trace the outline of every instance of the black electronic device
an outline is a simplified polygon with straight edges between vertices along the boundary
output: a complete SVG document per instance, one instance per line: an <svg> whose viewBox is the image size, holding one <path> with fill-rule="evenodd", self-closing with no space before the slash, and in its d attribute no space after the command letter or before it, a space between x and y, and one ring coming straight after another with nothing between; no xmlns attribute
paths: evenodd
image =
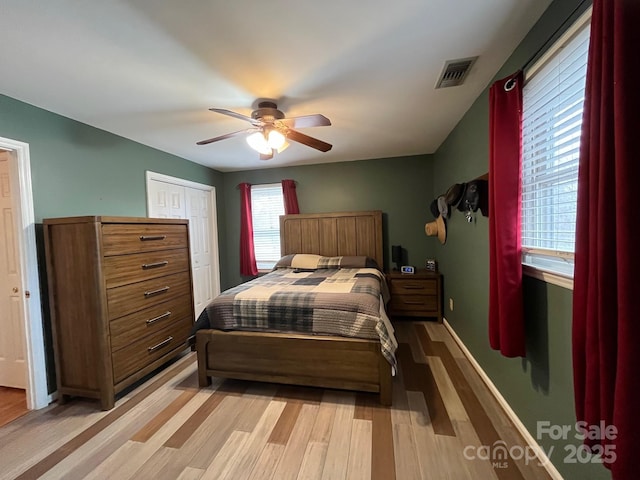
<svg viewBox="0 0 640 480"><path fill-rule="evenodd" d="M402 246L400 245L392 245L392 260L396 265L395 270L399 270L401 265L403 262L403 257Z"/></svg>

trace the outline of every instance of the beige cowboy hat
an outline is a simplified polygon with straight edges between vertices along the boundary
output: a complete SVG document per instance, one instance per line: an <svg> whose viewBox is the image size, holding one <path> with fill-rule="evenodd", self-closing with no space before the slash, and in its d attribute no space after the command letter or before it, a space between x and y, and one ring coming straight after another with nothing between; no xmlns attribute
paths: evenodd
<svg viewBox="0 0 640 480"><path fill-rule="evenodd" d="M446 223L442 215L439 215L435 221L426 223L425 228L425 232L427 236L437 236L437 237L441 244L445 244L446 240Z"/></svg>

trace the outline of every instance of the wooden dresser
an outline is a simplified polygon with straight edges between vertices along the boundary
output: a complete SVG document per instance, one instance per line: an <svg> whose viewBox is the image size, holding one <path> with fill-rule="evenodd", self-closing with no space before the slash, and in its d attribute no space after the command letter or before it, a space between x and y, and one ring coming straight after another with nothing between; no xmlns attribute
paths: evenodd
<svg viewBox="0 0 640 480"><path fill-rule="evenodd" d="M58 393L62 402L70 396L81 396L100 399L103 410L113 408L115 395L184 350L194 319L193 300L187 220L90 216L44 219L45 244Z"/></svg>
<svg viewBox="0 0 640 480"><path fill-rule="evenodd" d="M391 295L391 299L388 305L389 316L434 317L440 322L442 321L441 274L419 269L415 274L403 274L399 272L387 272L386 276Z"/></svg>

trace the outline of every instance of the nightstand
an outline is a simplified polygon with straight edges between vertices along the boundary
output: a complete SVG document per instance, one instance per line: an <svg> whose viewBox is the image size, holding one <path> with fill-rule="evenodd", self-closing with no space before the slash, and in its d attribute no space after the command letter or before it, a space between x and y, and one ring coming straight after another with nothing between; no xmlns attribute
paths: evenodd
<svg viewBox="0 0 640 480"><path fill-rule="evenodd" d="M397 271L385 273L391 294L392 295L387 307L390 316L431 317L435 317L438 322L442 322L442 313L441 288L442 278L440 273L424 270L420 270L413 274L403 274Z"/></svg>

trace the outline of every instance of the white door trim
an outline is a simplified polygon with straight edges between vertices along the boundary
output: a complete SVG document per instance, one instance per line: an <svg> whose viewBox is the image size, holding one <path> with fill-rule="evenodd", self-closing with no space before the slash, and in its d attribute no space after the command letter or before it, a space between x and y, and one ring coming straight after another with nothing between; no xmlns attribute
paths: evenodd
<svg viewBox="0 0 640 480"><path fill-rule="evenodd" d="M35 224L30 165L29 144L0 137L0 148L10 151L11 160L17 160L18 185L20 204L20 224L17 230L20 265L22 281L22 292L30 292L30 297L23 296L23 300L25 343L25 355L27 366L27 386L26 393L28 409L38 409L46 407L49 403L50 397L47 391L47 371L44 340L36 245Z"/></svg>
<svg viewBox="0 0 640 480"><path fill-rule="evenodd" d="M216 187L199 183L151 171L146 171L147 210L147 216L153 207L149 193L149 182L153 180L180 186L192 188L211 192L211 203L210 207L211 215L211 241L212 255L211 262L213 279L212 279L213 293L214 297L220 294L219 252L218 247Z"/></svg>

